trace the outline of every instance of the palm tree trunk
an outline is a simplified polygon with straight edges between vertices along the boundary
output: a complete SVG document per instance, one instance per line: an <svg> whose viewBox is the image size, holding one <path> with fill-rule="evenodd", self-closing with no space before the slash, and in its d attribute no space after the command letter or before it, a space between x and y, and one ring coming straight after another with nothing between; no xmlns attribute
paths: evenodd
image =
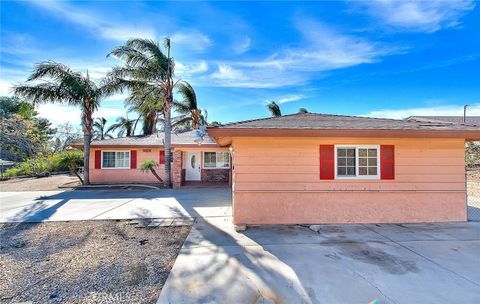
<svg viewBox="0 0 480 304"><path fill-rule="evenodd" d="M150 169L152 174L158 179L161 183L164 182L154 169Z"/></svg>
<svg viewBox="0 0 480 304"><path fill-rule="evenodd" d="M91 134L84 133L84 162L83 179L83 183L84 185L88 185L89 183L89 168L90 150Z"/></svg>
<svg viewBox="0 0 480 304"><path fill-rule="evenodd" d="M171 187L171 130L171 107L170 109L171 101L171 94L166 93L168 94L166 100L164 107L165 107L164 116L165 119L164 124L164 137L165 159L165 174L164 185L167 189Z"/></svg>

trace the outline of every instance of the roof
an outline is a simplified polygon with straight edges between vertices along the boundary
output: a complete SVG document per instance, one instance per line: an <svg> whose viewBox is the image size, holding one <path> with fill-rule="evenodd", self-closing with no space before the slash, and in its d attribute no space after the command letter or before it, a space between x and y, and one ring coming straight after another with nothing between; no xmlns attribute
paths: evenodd
<svg viewBox="0 0 480 304"><path fill-rule="evenodd" d="M407 118L405 119L407 120L424 121L435 122L442 122L459 123L463 123L464 116L411 116ZM480 116L466 116L465 119L467 124L471 124L478 125L480 126Z"/></svg>
<svg viewBox="0 0 480 304"><path fill-rule="evenodd" d="M127 137L123 137L100 140L95 140L91 142L91 147L106 146L147 146L151 147L153 146L160 147L164 147L164 136L163 132L158 132L151 135L143 135ZM195 134L196 130L184 131L186 132L172 133L171 139L172 146L181 146L192 145L198 146L198 144L194 142ZM209 145L217 145L216 143L210 136L206 135L203 142L202 141L202 146Z"/></svg>
<svg viewBox="0 0 480 304"><path fill-rule="evenodd" d="M216 127L208 128L211 130L216 128L223 129L275 129L318 130L480 130L479 125L454 123L438 121L432 122L427 121L405 120L349 116L327 114L307 113L298 113L296 114L286 115L278 117L273 117L229 123Z"/></svg>

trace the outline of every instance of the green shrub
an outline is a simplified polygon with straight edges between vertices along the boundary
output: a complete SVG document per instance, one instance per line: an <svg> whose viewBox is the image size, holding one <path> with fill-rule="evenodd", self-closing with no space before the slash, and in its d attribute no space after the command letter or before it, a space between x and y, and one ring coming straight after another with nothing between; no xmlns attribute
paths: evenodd
<svg viewBox="0 0 480 304"><path fill-rule="evenodd" d="M65 151L50 155L45 156L40 154L21 163L16 166L5 171L4 178L12 178L18 176L33 176L45 172L56 172L69 171L73 168L77 168L83 165L83 152L79 150L72 150L68 151Z"/></svg>

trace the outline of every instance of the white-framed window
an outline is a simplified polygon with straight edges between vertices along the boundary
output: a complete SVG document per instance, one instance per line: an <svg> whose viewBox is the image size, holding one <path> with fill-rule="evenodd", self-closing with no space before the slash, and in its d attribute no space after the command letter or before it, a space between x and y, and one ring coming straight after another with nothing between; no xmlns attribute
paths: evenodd
<svg viewBox="0 0 480 304"><path fill-rule="evenodd" d="M102 151L102 169L129 169L130 167L130 151L113 151L107 150L109 151Z"/></svg>
<svg viewBox="0 0 480 304"><path fill-rule="evenodd" d="M380 175L380 147L377 145L335 145L335 179L379 179Z"/></svg>
<svg viewBox="0 0 480 304"><path fill-rule="evenodd" d="M230 166L230 157L229 152L203 152L203 167L207 169L224 168L229 168Z"/></svg>

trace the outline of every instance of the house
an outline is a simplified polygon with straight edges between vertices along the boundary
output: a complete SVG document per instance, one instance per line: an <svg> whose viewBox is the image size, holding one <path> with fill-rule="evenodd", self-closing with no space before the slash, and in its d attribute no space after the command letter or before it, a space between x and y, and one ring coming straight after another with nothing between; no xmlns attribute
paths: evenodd
<svg viewBox="0 0 480 304"><path fill-rule="evenodd" d="M466 196L464 151L465 141L480 140L480 125L398 120L307 113L239 122L208 128L208 132L220 146L231 146L233 169L233 219L235 224L255 225L260 224L364 223L399 223L453 221L466 221Z"/></svg>
<svg viewBox="0 0 480 304"><path fill-rule="evenodd" d="M159 164L157 171L162 179L164 178L165 155L164 144L164 136L162 131L151 135L116 138L92 141L91 145L90 170L90 182L94 184L123 183L158 183L157 179L149 172L142 172L140 168L142 161L147 159L154 160ZM205 135L201 146L194 141L195 137L195 131L172 133L172 181L174 188L179 188L185 181L208 182L221 182L229 184L231 173L230 160L228 147L221 147L209 137Z"/></svg>
<svg viewBox="0 0 480 304"><path fill-rule="evenodd" d="M466 220L466 196L464 151L465 141L480 140L480 125L470 124L398 120L306 113L232 123L210 128L201 145L194 143L194 131L172 134L173 163L172 176L174 188L180 188L185 181L207 182L231 180L234 223L250 225L275 224L352 223L404 223ZM163 134L92 141L90 165L91 183L134 182L157 182L152 175L138 170L143 159L159 160L161 175L164 166Z"/></svg>

